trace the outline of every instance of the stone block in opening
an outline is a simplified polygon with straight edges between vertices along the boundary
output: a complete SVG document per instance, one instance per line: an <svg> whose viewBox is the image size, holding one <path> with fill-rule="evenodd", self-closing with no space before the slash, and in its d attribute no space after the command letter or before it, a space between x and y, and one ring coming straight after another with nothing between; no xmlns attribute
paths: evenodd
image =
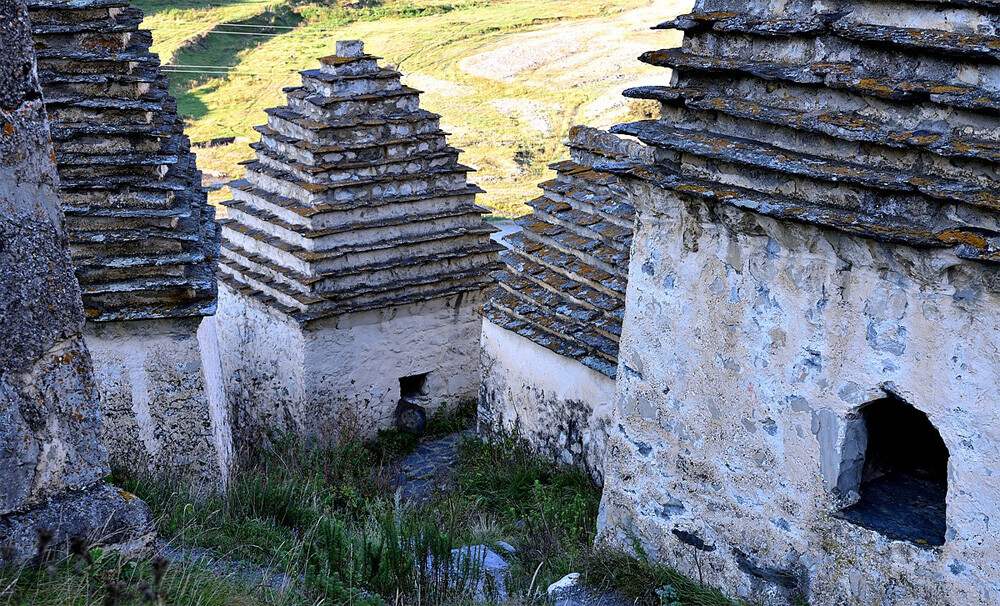
<svg viewBox="0 0 1000 606"><path fill-rule="evenodd" d="M407 402L414 403L421 403L426 400L427 392L426 386L429 373L424 373L399 378L400 392L400 399Z"/></svg>
<svg viewBox="0 0 1000 606"><path fill-rule="evenodd" d="M863 459L856 458L842 466L837 488L843 495L855 490L860 497L856 503L838 513L841 518L897 540L906 540L920 545L937 546L945 542L948 450L939 433L925 414L897 397L891 396L865 404L856 416L848 420L847 441L844 451L863 453Z"/></svg>

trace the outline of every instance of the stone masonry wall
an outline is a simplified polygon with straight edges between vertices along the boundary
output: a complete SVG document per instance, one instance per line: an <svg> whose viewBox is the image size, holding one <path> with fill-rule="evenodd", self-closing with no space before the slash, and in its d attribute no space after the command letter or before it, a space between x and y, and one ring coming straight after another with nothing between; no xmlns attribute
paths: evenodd
<svg viewBox="0 0 1000 606"><path fill-rule="evenodd" d="M1000 285L992 268L965 265L948 252L927 253L899 246L873 245L827 230L790 225L747 211L694 202L666 206L658 202L643 210L637 232L619 379L600 522L600 539L628 549L633 532L656 560L665 561L697 579L699 562L707 583L767 603L782 603L800 592L813 604L991 604L1000 596L999 544L989 528L1000 496L994 463L1000 454L1000 425L994 412L999 355L990 336L1000 334ZM946 543L938 549L892 539L835 517L846 502L836 489L841 468L856 452L847 432L848 420L862 404L894 393L927 414L950 450ZM691 546L691 536L704 543L702 552Z"/></svg>
<svg viewBox="0 0 1000 606"><path fill-rule="evenodd" d="M408 394L431 408L474 400L478 382L479 305L501 248L489 238L494 229L481 220L486 210L474 203L479 189L466 181L470 169L457 162L461 151L449 146L437 116L419 107L419 92L402 84L398 71L378 65L378 58L365 53L361 41L340 41L335 55L320 58L321 68L302 71L302 85L285 89L288 105L270 109L245 178L231 184L233 200L225 202L229 216L221 222L223 235L219 323L227 390L239 415L235 423L243 438L289 432L312 438L333 439L344 428L366 437L391 424L401 398L401 379L427 374L419 393Z"/></svg>
<svg viewBox="0 0 1000 606"><path fill-rule="evenodd" d="M693 13L658 26L686 30L684 48L649 51L641 60L673 70L673 85L632 89L627 95L662 101L662 118L614 127L656 148L655 161L643 166L599 165L628 181L637 216L600 526L600 539L627 548L635 536L652 556L736 595L769 604L991 604L1000 599L998 544L989 527L1000 498L996 469L1000 432L996 416L999 314L1000 202L996 186L1000 94L995 3L868 0L810 2L702 0ZM874 402L903 401L882 435L867 423ZM940 477L910 464L941 437ZM908 534L896 531L916 514L929 523ZM904 420L921 418L928 433L920 434ZM852 517L868 503L879 503L869 517ZM888 481L906 490L874 493Z"/></svg>
<svg viewBox="0 0 1000 606"><path fill-rule="evenodd" d="M652 160L646 147L591 128L579 126L572 128L567 143L572 157L552 165L558 176L540 185L543 194L529 202L534 212L517 220L523 231L506 237L512 248L501 255L506 267L497 273L498 284L490 290L481 348L483 374L478 418L480 431L514 431L545 456L584 467L596 481L602 480L604 439L617 367L618 345L624 308L634 211L617 176L592 169L595 162Z"/></svg>
<svg viewBox="0 0 1000 606"><path fill-rule="evenodd" d="M54 546L65 545L70 533L84 536L104 527L106 542L122 542L150 534L148 508L132 496L105 490L100 484L108 472L107 453L100 440L101 418L90 358L81 333L83 314L79 288L73 274L64 222L56 193L58 187L49 133L36 73L26 7L22 1L4 0L0 2L0 115L0 310L0 456L0 565L34 557L38 527L53 529Z"/></svg>
<svg viewBox="0 0 1000 606"><path fill-rule="evenodd" d="M222 327L219 347L244 355L224 357L226 387L235 405L233 424L240 440L250 439L261 431L271 436L289 433L324 442L336 440L343 432L367 438L393 426L395 408L401 397L399 378L428 373L422 396L429 414L445 404L449 410L475 400L479 384L478 349L482 323L479 310L483 300L470 294L378 310L338 316L302 325L271 308L229 292L229 286L222 283L218 319ZM231 327L246 327L238 332Z"/></svg>
<svg viewBox="0 0 1000 606"><path fill-rule="evenodd" d="M126 0L30 0L29 5L34 41L38 52L40 80L50 118L61 185L60 193L75 270L81 284L88 325L85 333L93 358L105 416L104 433L113 465L137 473L184 479L201 493L225 487L231 446L224 393L207 384L220 365L215 342L201 343L199 335L212 333L213 319L200 331L201 319L215 312L219 232L179 115L157 56L151 52L152 34L140 29L143 14Z"/></svg>
<svg viewBox="0 0 1000 606"><path fill-rule="evenodd" d="M105 423L103 433L112 463L140 474L163 474L172 479L184 479L198 493L214 492L226 487L232 464L232 435L215 330L216 317L196 318L135 320L124 322L89 322L84 331L88 347L92 353Z"/></svg>

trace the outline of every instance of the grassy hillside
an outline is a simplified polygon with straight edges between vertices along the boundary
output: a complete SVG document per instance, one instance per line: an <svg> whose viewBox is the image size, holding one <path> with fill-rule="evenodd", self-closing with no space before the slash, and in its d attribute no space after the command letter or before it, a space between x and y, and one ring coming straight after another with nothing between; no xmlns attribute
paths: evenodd
<svg viewBox="0 0 1000 606"><path fill-rule="evenodd" d="M328 3L315 4L293 0L139 0L135 4L147 12L146 27L154 31L155 47L166 66L171 73L172 85L193 142L236 136L235 143L198 150L200 165L210 178L220 181L240 176L239 162L252 156L248 144L256 138L252 127L265 121L264 109L283 104L282 87L298 83L297 71L316 66L316 58L333 52L337 39L364 39L368 51L399 67L406 83L424 91L422 106L443 115L443 126L452 133L451 144L465 150L462 161L480 170L472 178L489 192L480 201L503 215L523 214L538 182L547 176L546 164L565 155L560 143L570 125L583 122L599 126L612 124L629 114L648 112L649 107L630 108L619 95L627 85L667 81L668 73L641 64L634 58L645 49L678 44L676 33L649 31L648 27L689 8L690 0L387 0L353 8Z"/></svg>

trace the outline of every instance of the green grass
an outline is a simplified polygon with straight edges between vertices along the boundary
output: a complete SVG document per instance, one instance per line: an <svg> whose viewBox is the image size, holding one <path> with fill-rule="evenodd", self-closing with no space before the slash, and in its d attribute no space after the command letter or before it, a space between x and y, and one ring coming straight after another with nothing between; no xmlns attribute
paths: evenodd
<svg viewBox="0 0 1000 606"><path fill-rule="evenodd" d="M237 575L217 574L204 565L172 563L157 574L161 560L136 561L123 558L114 553L96 549L89 552L92 563L88 565L80 555L44 567L0 570L0 606L120 606L157 604L212 606L288 606L312 602L275 591L252 586Z"/></svg>
<svg viewBox="0 0 1000 606"><path fill-rule="evenodd" d="M391 462L419 446L414 437L384 431L376 441L319 449L291 440L280 441L263 452L247 453L226 494L200 501L191 498L183 487L118 476L114 481L142 497L153 508L159 534L176 547L203 549L227 566L211 565L199 560L171 564L160 579L156 561L135 562L93 549L91 565L80 555L47 568L0 571L0 606L75 604L272 605L279 606L420 604L430 606L464 606L471 603L472 580L480 578L479 561L451 556L455 548L486 543L502 554L500 540L514 545L516 553L507 557L512 568L507 586L511 596L503 606L545 604L544 588L570 572L581 572L593 586L616 589L647 606L730 606L730 602L673 571L621 555L593 550L600 491L578 468L559 467L532 454L515 436L497 436L488 441L468 440L462 444L452 489L420 505L400 502L394 491L395 469ZM446 435L471 423L471 410L466 408L454 415L434 415L429 423L430 436ZM254 576L231 571L248 569L268 572ZM276 576L290 581L286 584L260 581ZM149 603L142 595L160 596Z"/></svg>
<svg viewBox="0 0 1000 606"><path fill-rule="evenodd" d="M317 66L316 58L332 53L337 39L363 39L368 50L401 70L407 83L425 91L421 106L440 114L453 146L466 150L462 160L479 171L471 178L488 191L479 201L502 215L515 216L528 212L524 203L537 195L536 184L550 176L546 165L567 155L562 143L570 126L586 119L594 103L610 94L613 88L640 76L657 75L667 82L669 73L639 63L631 52L623 59L616 41L605 41L606 48L591 49L591 33L564 42L565 26L595 24L600 28L625 27L614 21L627 10L649 6L653 0L386 0L355 8L320 2L236 0L141 0L135 3L149 14L144 26L154 31L154 48L168 64L223 66L233 68L228 74L173 73L171 88L194 142L236 136L234 144L198 150L200 167L219 180L240 177L239 162L252 157L253 126L266 122L264 109L284 104L282 87L298 84L297 71ZM548 36L554 51L569 45L571 51L550 66L545 52L528 51L540 61L512 75L495 74L491 64L477 71L464 64L498 48L515 53L521 36ZM276 25L295 29L267 29L276 36L227 35L217 23ZM641 48L676 45L678 38L673 34L628 33L627 37L649 40ZM612 123L627 117L627 107L601 114L601 122ZM573 62L577 52L594 52L593 60ZM689 1L678 0L677 13ZM655 13L656 20L670 15Z"/></svg>

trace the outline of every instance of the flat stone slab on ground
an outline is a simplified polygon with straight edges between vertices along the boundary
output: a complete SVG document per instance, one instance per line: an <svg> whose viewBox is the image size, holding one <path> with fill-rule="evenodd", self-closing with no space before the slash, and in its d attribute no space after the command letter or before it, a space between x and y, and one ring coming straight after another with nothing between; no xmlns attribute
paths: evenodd
<svg viewBox="0 0 1000 606"><path fill-rule="evenodd" d="M634 602L614 591L600 591L579 583L579 573L573 573L549 586L547 592L552 601L553 606L633 606Z"/></svg>
<svg viewBox="0 0 1000 606"><path fill-rule="evenodd" d="M399 473L397 477L397 484L402 490L402 499L411 501L428 499L435 490L446 490L450 485L452 473L458 462L458 449L462 441L467 438L474 438L474 433L467 430L453 434L441 439L422 443L417 450L399 461Z"/></svg>

